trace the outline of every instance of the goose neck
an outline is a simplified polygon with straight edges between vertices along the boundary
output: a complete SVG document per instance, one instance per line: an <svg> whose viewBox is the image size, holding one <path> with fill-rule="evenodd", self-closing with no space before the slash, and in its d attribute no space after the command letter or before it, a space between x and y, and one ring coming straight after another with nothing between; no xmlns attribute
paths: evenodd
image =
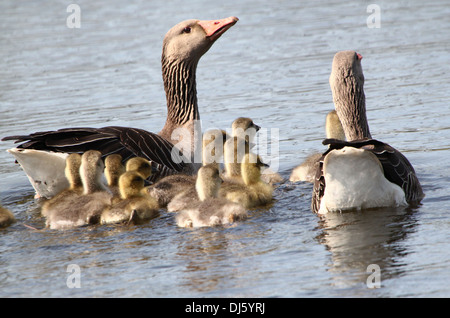
<svg viewBox="0 0 450 318"><path fill-rule="evenodd" d="M166 124L163 130L166 133L172 133L168 129L173 130L178 127L180 127L191 121L200 119L197 103L196 80L196 70L198 62L192 61L187 61L169 60L163 56L162 61L162 71L168 111Z"/></svg>
<svg viewBox="0 0 450 318"><path fill-rule="evenodd" d="M347 77L343 79L344 89L335 85L332 86L333 99L335 104L335 108L342 125L346 139L349 141L368 138L371 138L369 127L366 114L365 97L362 83L358 83L353 77Z"/></svg>

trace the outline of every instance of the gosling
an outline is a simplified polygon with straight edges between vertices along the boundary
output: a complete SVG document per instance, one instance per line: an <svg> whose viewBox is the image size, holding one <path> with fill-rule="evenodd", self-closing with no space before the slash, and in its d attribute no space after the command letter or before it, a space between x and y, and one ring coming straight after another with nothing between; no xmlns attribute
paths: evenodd
<svg viewBox="0 0 450 318"><path fill-rule="evenodd" d="M147 193L158 200L158 204L162 207L168 207L168 204L179 194L189 189L195 198L197 195L195 190L196 176L181 174L177 174L175 175L167 176L156 183L146 188ZM202 165L215 164L218 168L223 155L223 146L228 136L224 130L216 129L211 129L204 133L202 140Z"/></svg>
<svg viewBox="0 0 450 318"><path fill-rule="evenodd" d="M81 155L77 153L72 153L67 156L66 161L65 172L65 176L69 183L69 187L43 203L41 209L41 213L45 218L49 214L51 210L59 209L66 204L83 193L83 186L80 173L81 159Z"/></svg>
<svg viewBox="0 0 450 318"><path fill-rule="evenodd" d="M314 153L306 158L303 163L293 169L290 176L289 181L294 182L303 181L313 183L315 178L315 174L319 165L319 160L322 156L322 153ZM341 140L345 140L345 134L342 125L338 116L334 109L327 114L325 124L326 138L332 138Z"/></svg>
<svg viewBox="0 0 450 318"><path fill-rule="evenodd" d="M15 222L16 222L16 220L12 212L9 210L1 206L0 207L0 228L4 228L10 225Z"/></svg>
<svg viewBox="0 0 450 318"><path fill-rule="evenodd" d="M136 171L127 171L120 176L119 183L120 195L121 199L103 211L100 221L101 224L128 223L133 222L131 223L138 224L144 222L158 215L159 206L155 199L142 193L142 189L144 188L145 181L141 174Z"/></svg>
<svg viewBox="0 0 450 318"><path fill-rule="evenodd" d="M118 183L119 177L125 172L125 168L122 162L124 160L120 154L111 154L106 157L104 162L105 166L104 172L107 182L109 188L115 198L120 196L119 188Z"/></svg>
<svg viewBox="0 0 450 318"><path fill-rule="evenodd" d="M84 153L81 158L80 174L83 187L83 192L75 196L69 200L63 200L55 201L46 212L46 226L52 229L66 229L73 228L90 224L98 224L102 211L111 204L112 195L106 186L102 181L104 166L100 152L95 150L89 150Z"/></svg>
<svg viewBox="0 0 450 318"><path fill-rule="evenodd" d="M140 157L134 157L132 158L127 160L125 169L127 170L125 171L135 171L140 174L143 179L145 180L149 178L152 174L154 171L150 162L150 161L144 158Z"/></svg>
<svg viewBox="0 0 450 318"><path fill-rule="evenodd" d="M248 154L253 146L253 141L256 134L259 131L260 127L253 122L250 118L240 117L232 122L232 136L224 143L224 158L225 172L224 177L228 180L234 182L241 182L241 165L242 159L245 154Z"/></svg>
<svg viewBox="0 0 450 318"><path fill-rule="evenodd" d="M225 183L220 190L219 195L231 201L239 204L246 208L253 208L259 206L265 205L271 202L273 197L273 186L261 180L261 168L267 166L257 154L249 153L244 156L241 166L241 174L243 182L242 184L238 183Z"/></svg>
<svg viewBox="0 0 450 318"><path fill-rule="evenodd" d="M175 219L178 226L183 227L197 227L214 226L230 224L239 220L243 220L247 218L247 211L241 206L218 196L219 191L222 181L217 165L213 164L209 164L201 167L198 172L196 183L196 189L199 200L195 201L188 197L185 197L186 205L184 209L176 215Z"/></svg>

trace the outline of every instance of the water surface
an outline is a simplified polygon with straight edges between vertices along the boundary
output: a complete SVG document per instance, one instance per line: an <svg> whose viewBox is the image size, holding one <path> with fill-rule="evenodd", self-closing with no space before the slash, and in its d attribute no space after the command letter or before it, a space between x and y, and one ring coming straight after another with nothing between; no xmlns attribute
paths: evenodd
<svg viewBox="0 0 450 318"><path fill-rule="evenodd" d="M97 226L64 231L34 231L23 224L40 229L44 227L39 204L25 175L6 151L13 143L0 142L0 202L15 213L18 223L0 231L0 297L446 297L450 296L450 217L449 112L450 72L449 7L447 1L378 1L381 20L380 28L369 28L367 7L371 2L359 1L346 4L339 1L228 1L222 5L204 1L116 1L78 1L81 11L81 29L69 29L66 24L68 1L3 1L0 5L0 136L80 126L99 127L110 125L131 126L157 132L163 127L166 110L160 65L161 43L164 35L171 26L188 18L211 19L238 16L240 21L223 35L200 61L197 76L198 99L203 128L228 127L237 116L249 116L263 128L279 130L279 141L270 155L286 180L293 168L313 152L322 151L325 115L333 106L328 81L333 55L340 50L354 49L362 54L368 115L372 135L402 151L414 166L426 194L421 206L414 208L384 209L330 215L322 219L310 211L312 185L285 181L276 188L273 206L251 211L251 219L233 226L190 230L178 228L171 214L164 212L158 218L139 226ZM67 288L68 264L77 264L81 271L81 288ZM367 283L369 264L377 264L381 270L381 288L369 289Z"/></svg>

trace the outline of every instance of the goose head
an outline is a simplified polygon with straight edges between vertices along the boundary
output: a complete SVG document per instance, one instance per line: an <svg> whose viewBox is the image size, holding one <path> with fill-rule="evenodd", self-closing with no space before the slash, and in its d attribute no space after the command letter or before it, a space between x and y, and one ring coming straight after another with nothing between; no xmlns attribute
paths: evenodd
<svg viewBox="0 0 450 318"><path fill-rule="evenodd" d="M216 40L232 26L238 21L238 17L229 17L229 18L218 20L201 20L191 19L179 23L170 29L165 36L163 43L163 58L172 61L188 61L196 63L209 49Z"/></svg>
<svg viewBox="0 0 450 318"><path fill-rule="evenodd" d="M352 77L356 78L359 84L364 85L364 77L361 63L362 55L354 51L348 50L346 51L341 51L336 53L333 59L332 68L332 76L344 78ZM331 83L331 76L330 78L330 85Z"/></svg>
<svg viewBox="0 0 450 318"><path fill-rule="evenodd" d="M261 181L261 168L269 166L261 160L260 156L253 153L249 153L244 156L241 166L242 166L241 170L243 182L247 185L254 184Z"/></svg>
<svg viewBox="0 0 450 318"><path fill-rule="evenodd" d="M247 142L251 143L253 140L256 134L260 129L260 126L256 125L251 118L242 117L238 117L240 118L235 119L232 124L232 135L233 137L237 137L245 139Z"/></svg>
<svg viewBox="0 0 450 318"><path fill-rule="evenodd" d="M199 169L196 182L196 190L200 200L203 201L208 198L216 198L218 195L222 181L217 165L213 164L210 164L203 166Z"/></svg>
<svg viewBox="0 0 450 318"><path fill-rule="evenodd" d="M126 171L135 171L140 174L142 178L147 179L155 172L155 168L151 165L150 161L144 158L140 157L133 157L126 162Z"/></svg>
<svg viewBox="0 0 450 318"><path fill-rule="evenodd" d="M360 54L354 51L342 51L335 54L332 65L332 70L329 81L333 96L336 111L342 124L347 141L367 138L371 138L369 127L367 122L364 89L364 77L361 63L362 57Z"/></svg>
<svg viewBox="0 0 450 318"><path fill-rule="evenodd" d="M119 186L120 194L122 199L129 199L129 198L141 196L141 192L145 185L145 181L141 174L136 171L125 171L119 178Z"/></svg>
<svg viewBox="0 0 450 318"><path fill-rule="evenodd" d="M102 179L103 175L104 168L104 164L102 160L102 156L100 152L95 150L90 150L82 154L81 160L80 173L83 186L83 193L88 194L93 193L99 191L107 191L107 189L103 183Z"/></svg>
<svg viewBox="0 0 450 318"><path fill-rule="evenodd" d="M82 182L80 174L81 159L81 155L77 153L73 153L68 155L66 159L65 174L66 177L69 182L70 188L73 189L78 188L82 188Z"/></svg>
<svg viewBox="0 0 450 318"><path fill-rule="evenodd" d="M121 174L125 172L125 168L122 163L122 156L118 154L111 154L106 157L104 162L105 166L105 171L104 171L107 182L109 186L117 186L118 184L118 180Z"/></svg>

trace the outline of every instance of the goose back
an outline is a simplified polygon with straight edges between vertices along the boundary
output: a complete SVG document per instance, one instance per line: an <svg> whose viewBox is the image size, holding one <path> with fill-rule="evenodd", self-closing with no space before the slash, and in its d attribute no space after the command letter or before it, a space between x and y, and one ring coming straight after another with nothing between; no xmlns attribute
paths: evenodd
<svg viewBox="0 0 450 318"><path fill-rule="evenodd" d="M319 167L316 172L311 209L315 212L319 212L321 200L324 195L326 185L323 171L324 159L331 151L341 149L345 147L352 147L370 152L376 156L380 163L383 169L385 178L389 181L399 186L404 191L406 202L413 205L418 203L423 199L424 195L422 188L413 167L406 157L400 152L391 146L383 142L374 139L370 139L353 141L346 141L334 139L326 139L322 142L330 148L324 153L319 161Z"/></svg>

